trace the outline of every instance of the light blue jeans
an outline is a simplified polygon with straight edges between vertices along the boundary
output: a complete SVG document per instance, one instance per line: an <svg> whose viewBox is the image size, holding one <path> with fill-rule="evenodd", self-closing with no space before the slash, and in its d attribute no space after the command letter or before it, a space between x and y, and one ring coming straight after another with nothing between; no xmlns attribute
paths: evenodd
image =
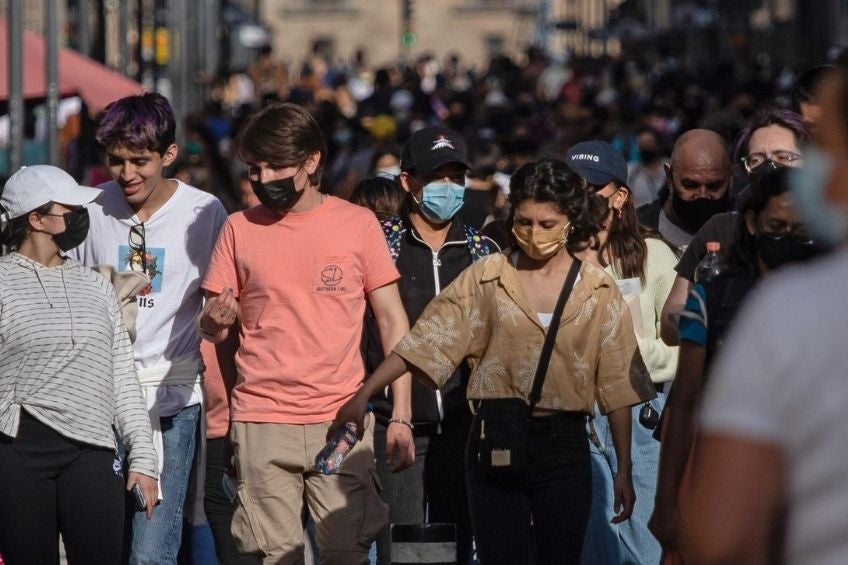
<svg viewBox="0 0 848 565"><path fill-rule="evenodd" d="M136 512L133 517L131 527L130 565L176 565L182 537L183 511L190 474L193 464L200 412L200 405L194 405L185 408L172 417L161 418L163 436L164 462L160 483L164 500L154 508L152 519L147 520L145 513Z"/></svg>
<svg viewBox="0 0 848 565"><path fill-rule="evenodd" d="M593 424L600 445L591 444L593 501L581 561L582 565L658 565L662 557L661 545L648 530L647 523L653 511L659 459L660 443L652 437L653 431L643 426L638 420L642 404L632 407L632 436L631 443L632 475L636 497L636 503L630 519L618 525L609 523L615 514L614 507L613 478L617 470L617 461L608 419L600 414L596 406ZM658 392L657 398L651 402L656 411L661 413L667 395Z"/></svg>

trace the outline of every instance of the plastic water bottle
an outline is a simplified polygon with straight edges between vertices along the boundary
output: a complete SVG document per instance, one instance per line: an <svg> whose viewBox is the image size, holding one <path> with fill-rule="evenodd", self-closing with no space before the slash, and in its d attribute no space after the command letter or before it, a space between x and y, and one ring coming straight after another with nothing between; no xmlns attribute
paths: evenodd
<svg viewBox="0 0 848 565"><path fill-rule="evenodd" d="M694 276L695 282L708 282L720 274L725 269L725 264L720 253L720 243L712 241L706 243L707 254L698 265L695 271Z"/></svg>
<svg viewBox="0 0 848 565"><path fill-rule="evenodd" d="M346 456L358 441L357 434L357 426L352 422L348 422L343 426L337 428L333 435L325 446L317 455L314 462L316 470L325 475L330 475L336 473L341 466Z"/></svg>

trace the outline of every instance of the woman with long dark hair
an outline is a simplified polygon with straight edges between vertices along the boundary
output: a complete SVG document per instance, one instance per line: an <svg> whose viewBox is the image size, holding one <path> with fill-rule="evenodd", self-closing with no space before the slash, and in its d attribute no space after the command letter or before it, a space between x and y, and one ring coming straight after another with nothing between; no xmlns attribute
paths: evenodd
<svg viewBox="0 0 848 565"><path fill-rule="evenodd" d="M658 234L639 226L634 201L628 183L628 169L624 157L610 144L600 141L590 141L575 145L567 152L568 165L587 181L587 189L604 200L607 206L606 218L596 236L597 246L582 253L581 258L599 263L618 283L634 317L634 328L640 352L657 391L657 398L648 403L632 408L632 475L638 503L629 521L618 523L614 506L614 477L618 464L610 432L609 419L601 414L597 407L590 425L593 480L593 504L582 560L583 564L615 565L622 563L659 563L662 548L648 530L647 523L653 509L660 445L653 437L653 428L665 401L665 388L673 377L677 362L677 348L664 344L658 335L661 313L675 276L676 253Z"/></svg>
<svg viewBox="0 0 848 565"><path fill-rule="evenodd" d="M537 564L579 563L591 502L592 481L586 421L596 402L609 417L612 437L620 465L613 481L618 520L629 518L635 501L630 471L630 407L653 398L653 391L638 350L629 311L612 278L593 264L576 259L600 230L608 210L602 199L586 189L586 182L561 161L546 159L522 166L511 179L512 226L517 246L511 253L492 255L473 264L429 304L410 332L337 415L333 429L352 421L361 433L369 396L408 371L433 388L440 387L464 359L472 367L466 393L476 412L466 446L466 469L473 530L482 565L525 563L534 544Z"/></svg>

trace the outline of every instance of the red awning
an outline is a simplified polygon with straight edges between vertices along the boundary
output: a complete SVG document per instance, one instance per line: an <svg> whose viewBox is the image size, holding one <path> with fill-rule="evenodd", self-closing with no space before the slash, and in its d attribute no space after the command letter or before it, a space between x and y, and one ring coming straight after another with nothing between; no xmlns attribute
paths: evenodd
<svg viewBox="0 0 848 565"><path fill-rule="evenodd" d="M80 95L92 111L100 110L112 101L130 95L139 94L144 90L142 85L88 57L68 48L59 47L58 79L60 96ZM23 40L23 95L27 99L46 97L45 72L45 56L46 48L43 37L25 29ZM0 18L0 96L0 100L5 101L9 98L7 23L5 18Z"/></svg>

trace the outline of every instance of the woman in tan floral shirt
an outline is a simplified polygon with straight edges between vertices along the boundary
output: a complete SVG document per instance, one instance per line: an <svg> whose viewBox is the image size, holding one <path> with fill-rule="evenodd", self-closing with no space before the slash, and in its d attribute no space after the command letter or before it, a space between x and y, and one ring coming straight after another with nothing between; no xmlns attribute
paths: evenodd
<svg viewBox="0 0 848 565"><path fill-rule="evenodd" d="M654 392L638 350L630 315L613 279L596 265L584 263L564 310L541 396L529 421L528 468L509 481L491 479L481 472L478 453L483 432L477 418L470 433L466 454L467 478L474 533L482 565L526 563L533 540L537 564L579 563L591 501L591 471L585 421L596 401L609 419L619 464L615 480L616 522L627 520L636 502L630 473L630 406L652 398ZM488 256L467 269L429 305L416 324L351 401L340 409L334 427L353 420L361 430L369 396L407 371L434 387L442 386L460 362L467 359L472 371L466 396L476 405L491 399L528 398L550 318L574 255L585 249L601 226L607 207L564 162L547 159L520 167L511 180L513 231L518 246L513 253Z"/></svg>

